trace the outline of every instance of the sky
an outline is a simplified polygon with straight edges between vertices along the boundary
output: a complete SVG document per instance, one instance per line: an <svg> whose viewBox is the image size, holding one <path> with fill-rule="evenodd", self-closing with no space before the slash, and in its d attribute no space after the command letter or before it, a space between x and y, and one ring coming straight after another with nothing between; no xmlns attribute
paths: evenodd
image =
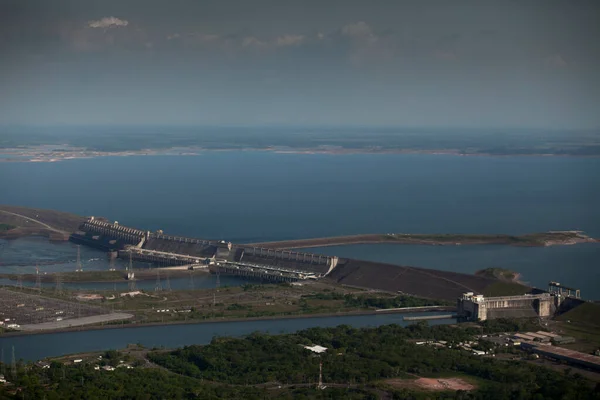
<svg viewBox="0 0 600 400"><path fill-rule="evenodd" d="M0 124L7 125L286 125L463 127L589 129L600 128L600 1L436 0L317 0L174 0L168 1L146 0L0 0Z"/></svg>

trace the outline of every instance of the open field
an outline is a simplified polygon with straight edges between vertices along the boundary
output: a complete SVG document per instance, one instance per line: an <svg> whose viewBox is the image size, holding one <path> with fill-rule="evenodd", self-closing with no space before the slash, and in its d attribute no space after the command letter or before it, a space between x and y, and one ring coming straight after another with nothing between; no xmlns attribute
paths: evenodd
<svg viewBox="0 0 600 400"><path fill-rule="evenodd" d="M57 320L66 321L76 318L95 316L109 313L107 309L90 304L78 303L64 299L54 298L37 294L31 290L20 290L5 288L0 288L0 316L6 325L11 324L26 325L57 322Z"/></svg>
<svg viewBox="0 0 600 400"><path fill-rule="evenodd" d="M476 389L476 386L462 378L432 378L418 377L415 379L401 379L395 378L384 381L386 384L395 388L402 388L414 390L439 391L456 391L460 390L465 391L470 391Z"/></svg>
<svg viewBox="0 0 600 400"><path fill-rule="evenodd" d="M107 313L109 314L104 314L70 319L57 321L53 321L41 323L21 325L20 330L27 331L55 330L81 326L101 324L127 319L134 317L132 314L120 313Z"/></svg>
<svg viewBox="0 0 600 400"><path fill-rule="evenodd" d="M558 333L576 338L576 342L571 344L562 345L562 347L583 352L591 352L600 349L600 305L593 303L584 303L571 310L562 314L549 322Z"/></svg>
<svg viewBox="0 0 600 400"><path fill-rule="evenodd" d="M251 285L213 289L144 292L135 290L130 292L108 291L66 291L58 292L52 289L42 289L38 295L36 291L27 289L0 289L10 301L3 302L7 307L6 311L15 310L16 298L23 305L27 318L10 314L20 326L36 323L48 323L44 328L62 329L79 324L72 319L78 317L99 317L99 319L89 318L84 323L111 324L112 314L122 315L117 319L133 317L123 322L138 324L177 323L232 319L292 317L339 314L374 313L376 309L415 307L413 311L429 311L420 307L431 306L430 311L454 311L454 305L442 302L394 295L388 293L348 288L319 282L312 282L301 286L285 284ZM65 321L56 321L56 317L63 317ZM36 330L34 326L26 330Z"/></svg>

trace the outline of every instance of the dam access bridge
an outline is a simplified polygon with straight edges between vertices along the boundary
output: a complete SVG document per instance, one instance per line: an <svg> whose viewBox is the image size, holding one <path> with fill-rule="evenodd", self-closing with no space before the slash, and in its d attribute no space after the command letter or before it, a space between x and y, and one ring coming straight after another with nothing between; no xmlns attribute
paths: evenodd
<svg viewBox="0 0 600 400"><path fill-rule="evenodd" d="M166 235L161 231L153 232L123 226L116 222L112 223L91 217L79 226L79 231L71 234L71 241L116 253L121 258L152 263L161 267L178 266L187 266L191 269L206 269L211 272L277 281L290 281L321 278L330 274L340 261L338 257L310 253L233 244L229 242L199 239L180 236Z"/></svg>

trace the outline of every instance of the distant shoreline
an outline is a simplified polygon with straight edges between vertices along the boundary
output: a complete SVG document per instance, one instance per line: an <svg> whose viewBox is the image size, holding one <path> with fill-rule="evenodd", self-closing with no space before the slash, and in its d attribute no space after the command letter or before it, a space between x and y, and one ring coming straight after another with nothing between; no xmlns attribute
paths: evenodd
<svg viewBox="0 0 600 400"><path fill-rule="evenodd" d="M396 155L437 155L495 157L565 157L588 158L599 158L600 154L596 155L565 154L534 152L525 154L521 153L509 153L467 152L455 149L439 149L425 150L411 149L359 148L355 149L349 148L288 148L276 146L269 146L261 148L203 148L199 147L181 148L167 148L145 149L126 151L100 151L81 148L73 148L63 151L42 150L43 146L36 146L28 148L8 148L0 149L0 163L11 163L36 162L41 163L58 162L70 160L106 157L151 156L198 156L210 152L264 152L281 154L312 155L363 155L367 154Z"/></svg>

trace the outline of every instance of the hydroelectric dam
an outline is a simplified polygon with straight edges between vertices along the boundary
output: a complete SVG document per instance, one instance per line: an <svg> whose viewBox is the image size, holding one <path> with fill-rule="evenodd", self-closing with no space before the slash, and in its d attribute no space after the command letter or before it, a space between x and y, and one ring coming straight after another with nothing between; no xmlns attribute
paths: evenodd
<svg viewBox="0 0 600 400"><path fill-rule="evenodd" d="M277 282L323 278L331 273L340 261L338 257L310 253L233 244L225 241L207 240L180 236L166 235L161 231L152 232L124 226L91 217L79 226L79 230L71 235L70 240L75 243L94 247L104 251L116 253L120 258L151 263L161 267L186 266L190 269L205 269L210 272L241 276Z"/></svg>
<svg viewBox="0 0 600 400"><path fill-rule="evenodd" d="M466 293L483 294L491 287L498 284L498 279L462 273L338 257L264 246L260 244L236 244L221 240L210 240L165 234L162 230L148 231L125 226L99 218L88 217L70 237L72 242L97 248L121 259L149 263L159 267L200 270L216 274L231 275L271 282L283 282L306 281L323 279L328 282L368 290L377 290L418 297L456 301ZM531 306L521 304L517 300L507 303L503 310L491 311L493 304L489 303L490 312L484 315L489 318L510 314L532 315ZM463 308L473 318L483 318L483 306L478 310ZM536 303L537 315L546 315L545 307L540 308ZM522 295L532 289L522 285Z"/></svg>

